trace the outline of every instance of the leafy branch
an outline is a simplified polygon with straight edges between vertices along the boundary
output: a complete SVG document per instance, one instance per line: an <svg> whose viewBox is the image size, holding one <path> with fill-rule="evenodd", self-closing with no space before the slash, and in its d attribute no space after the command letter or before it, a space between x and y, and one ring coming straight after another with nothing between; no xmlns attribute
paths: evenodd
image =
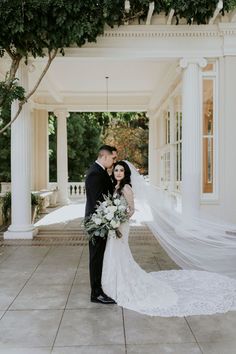
<svg viewBox="0 0 236 354"><path fill-rule="evenodd" d="M0 134L4 132L17 118L22 110L23 106L35 92L37 89L43 78L47 72L52 62L56 56L58 51L57 49L50 52L49 52L48 56L48 60L46 65L32 90L25 96L23 95L24 93L24 88L20 86L13 85L14 82L16 82L16 78L12 80L12 85L8 88L5 84L5 87L3 84L3 89L5 100L5 105L9 106L9 102L11 102L16 99L18 99L19 100L18 109L14 116L10 121L10 122L3 127L0 131ZM13 90L14 96L10 95L10 91L14 86L14 92ZM1 95L1 90L0 92L0 97Z"/></svg>
<svg viewBox="0 0 236 354"><path fill-rule="evenodd" d="M9 118L9 107L14 100L19 100L18 112L0 131L0 135L16 120L24 105L37 89L44 76L59 51L64 56L64 48L77 45L79 48L88 42L96 42L97 37L104 32L105 25L112 27L116 25L121 25L129 21L137 19L142 22L147 16L151 0L130 0L130 10L126 13L124 0L99 0L95 1L87 0L43 0L39 1L33 0L1 0L0 5L0 21L1 25L0 38L0 57L8 55L11 60L11 65L4 81L0 82L0 124L8 113ZM219 0L154 0L155 13L163 12L167 15L171 9L175 11L174 15L178 24L180 18L185 18L188 23L206 24L213 15ZM41 75L32 91L25 96L25 88L20 86L16 76L20 64L23 59L27 65L28 57L44 57L48 50L48 61ZM236 0L224 0L224 6L221 12L228 11L236 8Z"/></svg>

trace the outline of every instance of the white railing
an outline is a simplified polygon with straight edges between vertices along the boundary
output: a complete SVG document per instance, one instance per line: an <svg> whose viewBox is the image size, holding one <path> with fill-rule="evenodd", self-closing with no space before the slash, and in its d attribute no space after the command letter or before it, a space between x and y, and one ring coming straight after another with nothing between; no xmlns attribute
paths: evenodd
<svg viewBox="0 0 236 354"><path fill-rule="evenodd" d="M68 194L69 198L84 198L85 196L85 183L83 182L69 182L68 185Z"/></svg>
<svg viewBox="0 0 236 354"><path fill-rule="evenodd" d="M68 185L68 195L69 199L84 198L85 196L85 183L83 182L69 182ZM53 182L49 183L49 188L46 190L37 191L39 195L40 194L44 194L42 193L57 191L57 184L56 182ZM4 194L8 191L11 191L11 185L10 181L9 183L2 182L1 185L1 194L5 195ZM51 204L55 204L55 201L54 203Z"/></svg>
<svg viewBox="0 0 236 354"><path fill-rule="evenodd" d="M85 198L85 183L83 182L68 182L68 195L69 199ZM57 190L57 184L56 182L52 182L50 183L49 184L49 189L52 190Z"/></svg>

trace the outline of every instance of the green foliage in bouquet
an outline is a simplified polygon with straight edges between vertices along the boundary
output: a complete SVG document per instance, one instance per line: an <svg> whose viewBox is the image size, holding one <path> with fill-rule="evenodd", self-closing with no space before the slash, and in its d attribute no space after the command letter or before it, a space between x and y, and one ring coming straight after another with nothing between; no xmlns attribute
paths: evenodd
<svg viewBox="0 0 236 354"><path fill-rule="evenodd" d="M95 211L89 219L85 219L83 223L89 239L94 243L97 237L105 238L109 233L109 231L113 231L118 238L122 237L122 235L118 228L123 223L129 219L128 212L128 206L124 198L122 198L117 194L112 195L104 196L104 202L99 202Z"/></svg>

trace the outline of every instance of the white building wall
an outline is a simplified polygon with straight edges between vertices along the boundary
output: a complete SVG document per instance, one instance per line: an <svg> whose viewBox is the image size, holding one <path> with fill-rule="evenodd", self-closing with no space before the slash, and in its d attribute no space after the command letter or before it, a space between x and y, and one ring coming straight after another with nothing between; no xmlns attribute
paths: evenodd
<svg viewBox="0 0 236 354"><path fill-rule="evenodd" d="M236 98L235 94L236 90L236 56L227 56L220 60L219 87L219 138L218 142L219 162L217 171L219 182L219 197L217 200L207 203L207 201L201 204L201 215L212 219L216 219L231 223L236 223L236 160L235 156L236 146Z"/></svg>

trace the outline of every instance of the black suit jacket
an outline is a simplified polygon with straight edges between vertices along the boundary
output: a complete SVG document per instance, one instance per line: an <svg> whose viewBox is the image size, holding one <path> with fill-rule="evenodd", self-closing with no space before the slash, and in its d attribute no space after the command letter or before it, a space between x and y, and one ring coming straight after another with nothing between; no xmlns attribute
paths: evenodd
<svg viewBox="0 0 236 354"><path fill-rule="evenodd" d="M98 201L103 201L104 199L104 195L112 194L113 192L113 187L111 179L106 170L104 170L101 166L96 163L92 163L94 164L88 169L85 181L86 197L85 217L87 217L93 213L95 211Z"/></svg>

